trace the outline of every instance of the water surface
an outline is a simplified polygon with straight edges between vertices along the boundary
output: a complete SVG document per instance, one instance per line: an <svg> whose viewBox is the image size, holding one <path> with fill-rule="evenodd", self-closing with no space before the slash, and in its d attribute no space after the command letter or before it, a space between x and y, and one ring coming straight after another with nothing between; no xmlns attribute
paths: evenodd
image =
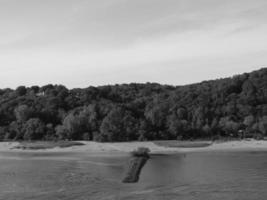
<svg viewBox="0 0 267 200"><path fill-rule="evenodd" d="M125 173L128 157L124 156L105 156L91 155L83 153L0 153L0 200L40 200L55 199L66 200L123 199L128 200L132 199L171 200L175 199L184 200L218 200L222 199L232 200L236 199L249 200L267 200L267 152L207 152L205 153L192 153L172 155L158 155L151 158L143 169L139 182L134 184L125 184L121 182Z"/></svg>

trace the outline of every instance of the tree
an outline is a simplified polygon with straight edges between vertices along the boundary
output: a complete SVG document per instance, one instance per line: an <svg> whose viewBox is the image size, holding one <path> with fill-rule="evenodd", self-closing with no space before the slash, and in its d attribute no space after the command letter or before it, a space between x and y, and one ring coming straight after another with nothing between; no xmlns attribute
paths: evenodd
<svg viewBox="0 0 267 200"><path fill-rule="evenodd" d="M267 116L263 116L259 121L259 124L258 124L260 132L264 135L267 135Z"/></svg>
<svg viewBox="0 0 267 200"><path fill-rule="evenodd" d="M23 139L23 127L22 123L16 122L18 121L13 121L9 126L9 127L8 131L5 137L5 139L12 139L16 140Z"/></svg>
<svg viewBox="0 0 267 200"><path fill-rule="evenodd" d="M18 96L22 96L26 94L27 92L27 90L25 86L20 86L16 88L16 92Z"/></svg>
<svg viewBox="0 0 267 200"><path fill-rule="evenodd" d="M255 123L255 117L252 115L250 115L246 117L245 118L243 122L243 125L244 123L246 130L245 128L245 133L248 134L250 133L248 132L251 132L253 128L253 124Z"/></svg>
<svg viewBox="0 0 267 200"><path fill-rule="evenodd" d="M19 105L14 111L17 121L22 122L24 122L28 120L33 114L33 112L31 108L26 105Z"/></svg>
<svg viewBox="0 0 267 200"><path fill-rule="evenodd" d="M89 138L92 139L92 134L93 132L98 130L99 127L98 122L98 113L97 106L95 104L91 104L86 107L83 108L79 114L79 117L83 119L84 119L84 121L85 125L84 125L87 132Z"/></svg>
<svg viewBox="0 0 267 200"><path fill-rule="evenodd" d="M40 119L36 118L31 118L25 123L23 127L24 131L24 137L22 137L26 140L39 140L43 138L45 134L45 126L43 122Z"/></svg>
<svg viewBox="0 0 267 200"><path fill-rule="evenodd" d="M97 118L98 114L97 113L96 106L94 105L89 105L89 106L78 109L75 111L71 112L65 116L63 120L62 125L57 128L57 135L66 139L74 140L87 138L85 139L90 141L93 137L93 132L98 131L98 123Z"/></svg>
<svg viewBox="0 0 267 200"><path fill-rule="evenodd" d="M86 130L85 125L86 127L86 122L84 118L79 117L79 116L72 113L70 113L64 118L62 126L61 131L65 131L64 132L66 139L73 140L83 139L82 138L82 134L87 131Z"/></svg>
<svg viewBox="0 0 267 200"><path fill-rule="evenodd" d="M184 132L182 122L181 124L181 119L178 119L181 117L177 118L179 117L174 113L168 117L167 124L168 130L170 134L170 139L175 139Z"/></svg>
<svg viewBox="0 0 267 200"><path fill-rule="evenodd" d="M219 123L219 124L221 128L224 132L226 135L227 136L233 136L231 137L235 136L235 138L238 134L238 131L240 127L240 124L234 121L229 117L224 117L223 119L222 117Z"/></svg>
<svg viewBox="0 0 267 200"><path fill-rule="evenodd" d="M141 141L151 140L153 139L151 133L150 135L151 129L151 125L144 119L142 117L139 121L138 136L138 140Z"/></svg>
<svg viewBox="0 0 267 200"><path fill-rule="evenodd" d="M0 127L0 141L2 141L6 138L5 137L7 131L7 128L5 127Z"/></svg>
<svg viewBox="0 0 267 200"><path fill-rule="evenodd" d="M177 118L180 119L185 119L186 121L187 117L187 110L185 108L181 107L182 108L178 108L177 111Z"/></svg>
<svg viewBox="0 0 267 200"><path fill-rule="evenodd" d="M204 133L204 137L208 137L206 138L211 137L212 131L209 125L207 123L202 129L202 130Z"/></svg>
<svg viewBox="0 0 267 200"><path fill-rule="evenodd" d="M55 139L55 130L53 126L53 124L49 123L48 125L47 123L45 130L46 128L45 138L43 139L47 140L51 140Z"/></svg>
<svg viewBox="0 0 267 200"><path fill-rule="evenodd" d="M247 126L247 127L251 127L255 120L254 116L252 115L248 115L250 116L245 117L243 124Z"/></svg>
<svg viewBox="0 0 267 200"><path fill-rule="evenodd" d="M29 89L35 94L38 93L40 88L39 86L33 86Z"/></svg>
<svg viewBox="0 0 267 200"><path fill-rule="evenodd" d="M136 139L137 135L136 133L137 131L137 122L131 115L131 113L120 107L115 107L115 108L111 110L109 114L105 117L102 123L100 128L101 138L105 141L124 141Z"/></svg>
<svg viewBox="0 0 267 200"><path fill-rule="evenodd" d="M165 127L166 119L167 113L168 115L169 108L166 102L158 102L161 100L156 99L157 102L156 103L155 102L147 106L144 114L147 120L149 120L154 127L156 127L157 130L162 129Z"/></svg>
<svg viewBox="0 0 267 200"><path fill-rule="evenodd" d="M70 134L68 129L62 125L58 125L55 129L56 131L56 135L58 138L59 139L64 140L69 139L69 136Z"/></svg>

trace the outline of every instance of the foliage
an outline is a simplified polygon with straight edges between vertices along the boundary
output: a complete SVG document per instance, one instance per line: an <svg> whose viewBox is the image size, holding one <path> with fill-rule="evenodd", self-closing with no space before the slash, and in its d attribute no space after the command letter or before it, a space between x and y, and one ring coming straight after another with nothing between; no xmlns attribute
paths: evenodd
<svg viewBox="0 0 267 200"><path fill-rule="evenodd" d="M150 149L145 147L138 147L138 149L137 149L132 152L131 153L132 156L137 157L149 157Z"/></svg>
<svg viewBox="0 0 267 200"><path fill-rule="evenodd" d="M259 137L259 135L266 136L267 132L267 68L256 71L228 78L175 87L153 83L139 84L135 83L109 86L91 87L80 89L68 89L61 85L51 85L26 87L21 86L14 90L10 89L0 89L0 140L53 140L57 139L68 140L76 140L117 141L173 139L185 139L227 137L239 137L241 133L246 136Z"/></svg>
<svg viewBox="0 0 267 200"><path fill-rule="evenodd" d="M28 140L37 140L42 139L42 138L45 134L45 126L43 122L37 118L31 118L23 125L24 133L23 139Z"/></svg>

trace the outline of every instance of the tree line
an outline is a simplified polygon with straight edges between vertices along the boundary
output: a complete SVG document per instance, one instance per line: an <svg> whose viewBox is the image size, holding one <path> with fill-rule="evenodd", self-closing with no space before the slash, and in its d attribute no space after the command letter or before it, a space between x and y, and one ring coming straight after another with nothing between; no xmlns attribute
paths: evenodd
<svg viewBox="0 0 267 200"><path fill-rule="evenodd" d="M51 85L26 87L20 86L14 90L9 88L0 90L0 140L91 140L104 142L111 141L153 140L168 139L194 139L198 138L213 139L220 137L238 137L242 136L263 137L267 135L267 67L260 70L227 78L209 81L183 86L176 86L162 85L155 83L138 84L136 83L95 87L68 89L62 85Z"/></svg>

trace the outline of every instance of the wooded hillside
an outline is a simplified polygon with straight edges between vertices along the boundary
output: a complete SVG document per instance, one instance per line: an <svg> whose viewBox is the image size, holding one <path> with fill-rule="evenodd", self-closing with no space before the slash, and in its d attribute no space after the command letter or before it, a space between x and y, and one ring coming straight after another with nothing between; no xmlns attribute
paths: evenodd
<svg viewBox="0 0 267 200"><path fill-rule="evenodd" d="M34 86L28 88L21 86L15 89L0 89L0 140L49 140L58 139L81 140L110 141L149 140L162 139L185 139L227 137L238 137L242 132L257 137L267 135L267 68L253 72L237 75L233 77L177 87L153 83L141 84L137 83L96 87L90 87L83 89L68 89L61 85L46 85L42 87Z"/></svg>

